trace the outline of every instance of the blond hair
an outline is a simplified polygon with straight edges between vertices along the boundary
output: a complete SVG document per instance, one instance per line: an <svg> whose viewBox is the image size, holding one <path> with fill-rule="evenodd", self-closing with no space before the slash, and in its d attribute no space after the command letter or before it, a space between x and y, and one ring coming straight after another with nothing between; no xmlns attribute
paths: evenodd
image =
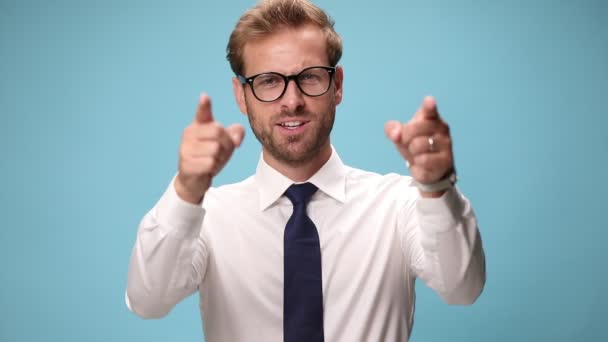
<svg viewBox="0 0 608 342"><path fill-rule="evenodd" d="M290 28L298 28L307 24L317 25L325 34L327 55L330 66L336 66L342 56L342 40L334 29L334 22L323 10L306 0L261 0L256 6L250 9L242 15L231 34L227 47L227 58L234 73L241 76L244 71L243 51L246 43L251 41L269 36L281 29Z"/></svg>

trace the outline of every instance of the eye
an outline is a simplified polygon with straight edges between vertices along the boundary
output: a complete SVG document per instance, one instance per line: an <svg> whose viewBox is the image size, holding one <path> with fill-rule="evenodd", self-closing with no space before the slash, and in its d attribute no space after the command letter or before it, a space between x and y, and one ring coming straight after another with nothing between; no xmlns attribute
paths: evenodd
<svg viewBox="0 0 608 342"><path fill-rule="evenodd" d="M300 81L310 83L315 83L320 81L321 79L320 75L318 73L312 72L307 72L305 73L304 73L299 76Z"/></svg>
<svg viewBox="0 0 608 342"><path fill-rule="evenodd" d="M283 81L282 78L277 75L271 74L264 74L266 75L261 75L254 79L254 86L258 87L269 88L282 84Z"/></svg>

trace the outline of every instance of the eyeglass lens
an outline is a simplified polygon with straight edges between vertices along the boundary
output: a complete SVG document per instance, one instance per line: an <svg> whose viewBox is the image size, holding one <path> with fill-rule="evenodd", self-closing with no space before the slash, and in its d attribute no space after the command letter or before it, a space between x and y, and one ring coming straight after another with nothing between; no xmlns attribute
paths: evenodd
<svg viewBox="0 0 608 342"><path fill-rule="evenodd" d="M331 76L327 69L319 67L312 67L304 70L296 76L295 80L300 90L308 96L319 96L326 92L329 88ZM284 92L287 87L287 77L277 73L266 73L258 76L253 80L252 87L255 95L262 101L272 101L278 99Z"/></svg>

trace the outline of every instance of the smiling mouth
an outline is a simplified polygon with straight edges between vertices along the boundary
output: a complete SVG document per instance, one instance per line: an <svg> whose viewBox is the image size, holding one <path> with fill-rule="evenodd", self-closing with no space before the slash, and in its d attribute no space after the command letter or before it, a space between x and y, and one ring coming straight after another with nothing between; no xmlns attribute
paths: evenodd
<svg viewBox="0 0 608 342"><path fill-rule="evenodd" d="M286 121L288 122L283 122L277 125L287 129L294 130L300 127L306 123L307 122L301 121Z"/></svg>

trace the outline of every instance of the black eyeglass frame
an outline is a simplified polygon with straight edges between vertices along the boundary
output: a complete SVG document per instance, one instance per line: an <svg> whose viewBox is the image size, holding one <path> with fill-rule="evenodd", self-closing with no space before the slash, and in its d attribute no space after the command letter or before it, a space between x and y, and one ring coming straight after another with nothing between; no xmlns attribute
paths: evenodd
<svg viewBox="0 0 608 342"><path fill-rule="evenodd" d="M301 70L298 74L286 75L276 72L266 72L254 75L249 77L245 77L237 74L237 77L242 85L249 84L253 94L256 98L258 100L262 102L273 102L279 100L283 96L287 89L290 80L293 80L300 91L307 96L312 97L316 97L321 96L327 93L331 87L331 84L337 68L336 67L320 66L313 66ZM316 68L320 68L326 70L329 74L329 80L328 85L326 90L320 94L315 95L311 95L304 91L300 85L298 79L300 75L309 70ZM280 77L284 80L284 89L276 99L270 100L263 100L258 97L253 86L253 83L256 78L263 75L270 75L268 74L276 75Z"/></svg>

